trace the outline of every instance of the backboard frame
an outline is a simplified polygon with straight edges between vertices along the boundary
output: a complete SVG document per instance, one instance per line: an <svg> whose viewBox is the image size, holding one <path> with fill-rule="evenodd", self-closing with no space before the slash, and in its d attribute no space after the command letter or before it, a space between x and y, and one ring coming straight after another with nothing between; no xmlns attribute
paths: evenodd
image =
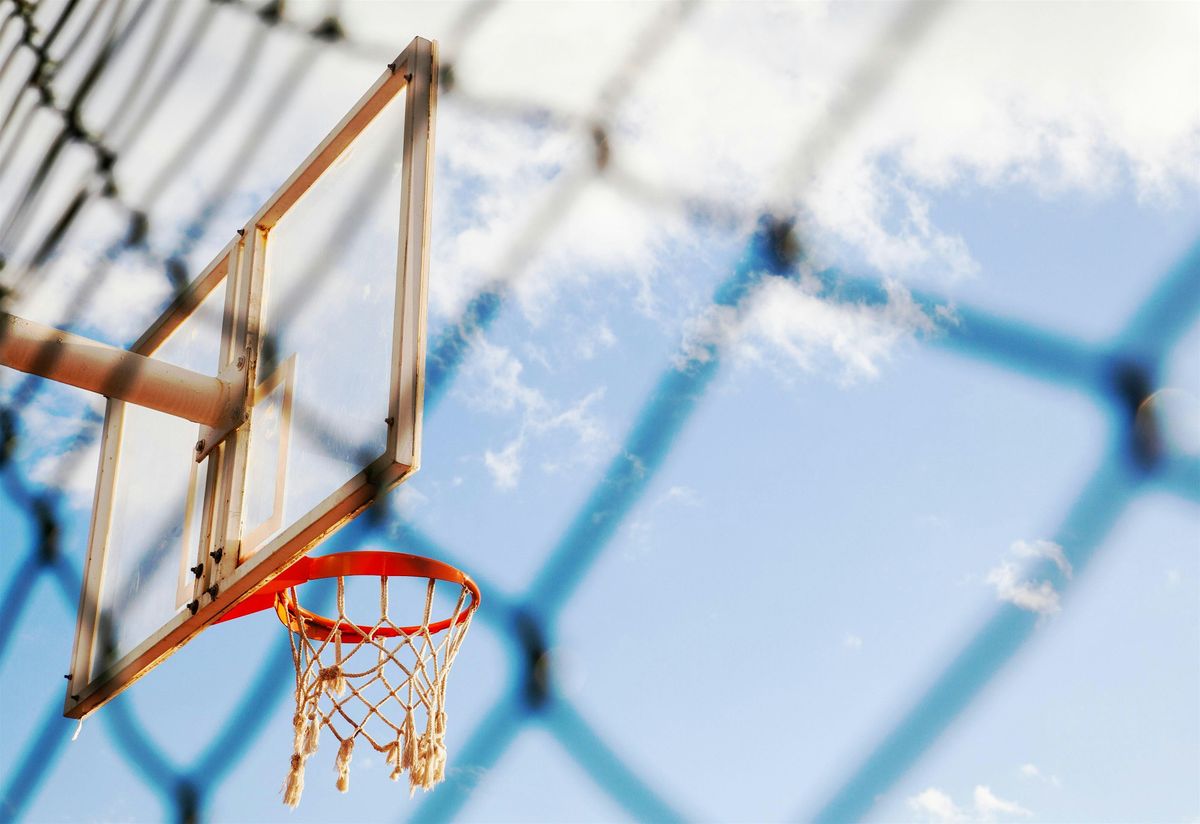
<svg viewBox="0 0 1200 824"><path fill-rule="evenodd" d="M270 231L333 164L384 107L403 92L405 99L396 291L385 452L278 535L256 548L243 546L243 505L252 415L217 447L207 444L208 471L200 537L203 568L195 579L192 601L135 648L108 665L94 662L101 621L100 609L125 402L109 399L102 431L96 489L64 715L83 718L131 685L222 615L306 554L313 546L419 469L424 386L431 185L438 72L437 43L416 37L227 246L131 348L139 354L151 355L222 280L228 281L218 372L244 356L251 394L256 395L267 247Z"/></svg>

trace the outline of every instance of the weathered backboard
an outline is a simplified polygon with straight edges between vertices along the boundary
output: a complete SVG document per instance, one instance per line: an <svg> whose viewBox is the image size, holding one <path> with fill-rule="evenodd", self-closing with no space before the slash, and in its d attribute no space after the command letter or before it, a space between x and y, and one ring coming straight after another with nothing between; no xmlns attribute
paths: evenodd
<svg viewBox="0 0 1200 824"><path fill-rule="evenodd" d="M228 245L134 346L133 351L211 375L245 371L251 388L249 418L214 448L210 431L182 419L115 400L108 401L65 714L81 718L120 692L419 467L425 350L425 309L437 63L436 44L417 37Z"/></svg>

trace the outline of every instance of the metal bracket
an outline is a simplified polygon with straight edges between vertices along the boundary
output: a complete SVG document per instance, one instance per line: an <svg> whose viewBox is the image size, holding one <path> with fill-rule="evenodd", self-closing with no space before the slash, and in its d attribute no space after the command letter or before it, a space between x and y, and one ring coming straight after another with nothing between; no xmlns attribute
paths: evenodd
<svg viewBox="0 0 1200 824"><path fill-rule="evenodd" d="M201 425L194 451L196 463L201 462L235 430L247 420L250 407L249 362L250 350L248 346L238 358L221 369L216 378L230 386L229 401L223 421L219 426Z"/></svg>

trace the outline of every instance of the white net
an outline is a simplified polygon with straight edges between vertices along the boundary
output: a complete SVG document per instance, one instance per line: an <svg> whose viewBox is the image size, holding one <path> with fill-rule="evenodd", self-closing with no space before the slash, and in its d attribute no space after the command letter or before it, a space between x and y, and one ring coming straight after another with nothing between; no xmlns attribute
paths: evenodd
<svg viewBox="0 0 1200 824"><path fill-rule="evenodd" d="M284 803L295 808L302 795L306 760L317 751L323 729L339 743L335 762L338 790L345 792L349 785L349 766L356 740L361 738L385 758L394 781L407 773L412 794L417 788L430 789L444 778L446 755L444 739L446 729L445 696L447 676L468 629L476 603L467 585L428 578L420 625L398 626L389 615L389 578L379 578L379 619L370 626L356 625L346 616L344 576L337 576L337 616L329 620L301 608L294 586L276 595L276 610L290 631L296 676L295 747L284 789ZM430 624L437 585L459 590L451 618Z"/></svg>

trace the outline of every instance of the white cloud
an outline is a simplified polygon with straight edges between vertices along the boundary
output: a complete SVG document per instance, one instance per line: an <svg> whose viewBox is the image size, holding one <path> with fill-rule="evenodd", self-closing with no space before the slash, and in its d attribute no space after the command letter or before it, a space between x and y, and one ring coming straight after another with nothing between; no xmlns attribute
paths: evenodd
<svg viewBox="0 0 1200 824"><path fill-rule="evenodd" d="M949 795L939 789L931 787L908 799L908 807L932 821L943 822L954 822L966 820L966 816Z"/></svg>
<svg viewBox="0 0 1200 824"><path fill-rule="evenodd" d="M1049 540L1040 539L1032 541L1017 540L1011 546L1011 552L1019 558L1026 559L1046 558L1052 561L1066 578L1070 579L1072 575L1072 568L1063 551L1061 546Z"/></svg>
<svg viewBox="0 0 1200 824"><path fill-rule="evenodd" d="M848 248L863 256L868 264L893 276L905 276L920 271L926 279L955 280L978 274L979 268L963 238L941 231L929 218L932 194L918 189L895 173L853 156L849 159L837 159L815 183L805 199L810 212L808 233L813 251L837 263L843 255L839 248Z"/></svg>
<svg viewBox="0 0 1200 824"><path fill-rule="evenodd" d="M607 131L613 164L653 189L688 192L729 203L744 216L754 216L812 130L819 128L898 10L897 5L711 4L697 6L653 49L631 52L641 32L676 13L669 5L625 4L595 9L563 4L500 4L467 34L454 8L348 3L339 14L347 31L370 42L404 43L416 31L442 40L443 59L453 63L456 86L440 99L430 301L434 315L455 316L483 284L506 280L528 318L539 321L564 294L602 278L631 287L641 312L679 304L680 295L662 295L681 250L712 248L715 232L688 223L682 209L652 209L610 179L594 176L591 118L606 111L601 92L618 90ZM1050 196L1079 192L1098 197L1127 182L1144 198L1165 201L1200 184L1200 60L1193 43L1200 8L1186 4L1122 5L964 4L952 7L892 72L882 95L821 164L811 185L791 191L814 254L835 257L848 250L895 278L964 276L978 272L971 250L932 208L942 192L964 186L1030 186ZM152 210L152 245L161 251L175 246L182 225L211 192L252 115L269 110L267 98L303 56L303 40L269 38L232 112L148 204L142 201L186 134L229 76L228 39L213 32L198 44L197 58L117 164L124 198ZM379 70L378 57L323 50L318 67L287 88L297 96L245 146L245 169L195 248L205 258L319 140ZM801 291L747 318L759 343L812 370L829 363L848 381L876 375L894 341L873 312L829 304L828 296ZM23 311L52 321L102 248L126 229L127 214L99 201L86 208L69 243ZM92 314L108 335L125 341L143 327L167 290L160 272L134 259L122 261L121 279L97 293ZM119 90L139 64L127 50L112 64L112 82L99 85L85 114L101 123L119 107ZM51 179L34 227L46 228L79 181L64 173ZM21 151L33 157L60 124L40 113ZM11 254L17 272L41 232L30 230ZM754 58L728 62L712 73L712 54L732 49ZM94 157L72 149L69 168L89 175ZM17 194L24 178L11 171L0 183L0 194ZM578 341L582 358L608 343ZM324 15L301 3L288 14ZM533 35L543 48L513 49ZM148 74L157 79L170 69L159 62ZM114 139L134 128L122 122Z"/></svg>
<svg viewBox="0 0 1200 824"><path fill-rule="evenodd" d="M1013 604L1019 608L1045 615L1056 613L1060 610L1060 597L1051 580L1035 581L1025 577L1023 565L1007 557L987 572L985 581L994 588L997 598ZM1010 547L1009 554L1019 560L1041 559L1050 560L1068 580L1073 570L1060 545L1047 540L1026 541L1017 539Z"/></svg>
<svg viewBox="0 0 1200 824"><path fill-rule="evenodd" d="M957 804L949 794L935 787L931 787L908 799L907 803L910 808L925 820L937 822L964 822L968 821L991 822L1002 818L1029 817L1033 813L1017 803L997 797L987 785L976 785L973 792L971 807L965 809Z"/></svg>
<svg viewBox="0 0 1200 824"><path fill-rule="evenodd" d="M441 275L430 279L430 309L435 315L458 316L471 296L490 285L505 282L520 284L519 304L530 316L538 316L544 304L558 293L536 265L546 251L545 240L557 236L549 231L561 216L553 196L554 185L567 168L579 165L579 136L550 126L531 127L522 121L487 117L460 106L449 96L444 110L439 110L438 136L439 186L452 195L435 198L433 221L440 230L433 235L432 263Z"/></svg>
<svg viewBox="0 0 1200 824"><path fill-rule="evenodd" d="M599 388L586 395L569 407L560 412L532 420L530 425L537 431L542 432L561 429L571 432L577 437L580 444L585 447L593 447L604 438L604 431L595 417L590 413L589 408L604 396L604 388Z"/></svg>
<svg viewBox="0 0 1200 824"><path fill-rule="evenodd" d="M102 397L68 386L45 381L33 399L21 407L20 436L17 441L17 459L28 465L28 475L32 481L56 489L64 494L68 503L74 508L86 511L92 505L99 445L98 435L106 404ZM27 377L4 369L0 376L0 403L11 403L13 392Z"/></svg>
<svg viewBox="0 0 1200 824"><path fill-rule="evenodd" d="M897 347L919 333L933 332L934 324L902 285L894 281L886 284L887 302L879 305L832 301L821 296L822 288L815 278L805 277L798 281L767 277L739 307L714 306L688 325L677 365L684 369L690 362L704 363L713 356L713 349L728 349L741 359L752 361L775 359L786 366L812 372L828 363L838 368L843 384L878 377L881 365L890 358Z"/></svg>
<svg viewBox="0 0 1200 824"><path fill-rule="evenodd" d="M1027 763L1020 766L1019 771L1025 778L1036 779L1048 783L1056 787L1061 786L1061 781L1057 776L1044 774L1034 763Z"/></svg>
<svg viewBox="0 0 1200 824"><path fill-rule="evenodd" d="M6 310L39 322L57 326L71 322L74 329L112 344L124 346L133 341L152 321L171 294L171 288L160 266L152 266L145 257L135 252L124 253L114 261L107 257L107 237L124 235L127 218L105 201L82 212L70 242L54 260L49 272L39 272L37 277L23 283ZM15 283L21 275L19 264L13 272L5 271L5 281Z"/></svg>
<svg viewBox="0 0 1200 824"><path fill-rule="evenodd" d="M576 345L579 356L586 361L593 358L600 349L611 349L617 342L617 338L605 320L600 320L592 330L583 330L579 336Z"/></svg>
<svg viewBox="0 0 1200 824"><path fill-rule="evenodd" d="M442 40L443 58L454 63L455 89L442 97L438 126L439 191L435 258L442 276L430 282L435 311L452 313L483 279L511 276L507 262L528 269L537 254L557 263L526 271L520 291L529 311L539 312L559 284L594 277L597 266L619 277L645 278L661 257L665 239L701 239L678 223L640 211L627 192L594 185L554 217L554 230L513 261L503 257L564 169L589 166L593 154L589 118L605 111L601 92L618 89L609 136L613 162L654 186L714 197L755 214L806 136L825 122L857 65L876 52L877 37L900 9L890 5L720 4L697 7L654 49L630 55L638 33L677 13L667 5L627 4L596 10L569 4L505 4L492 10L464 41L457 10L350 3L339 13L346 30L371 42L403 43L416 31ZM881 95L822 165L804 199L815 228L863 251L870 261L897 276L923 267L958 275L975 271L969 248L931 215L930 204L939 191L965 183L999 187L1021 182L1048 192L1104 192L1126 175L1144 197L1163 197L1200 181L1200 105L1197 94L1196 7L1188 4L1126 5L967 4L950 8L891 72ZM378 61L325 51L318 67L295 86L297 105L287 108L253 144L253 166L235 194L277 184L376 75ZM139 163L119 165L121 184L135 203L174 152L180 128L190 129L230 73L227 38L213 34L199 44L199 57L133 144ZM208 192L235 129L223 123L170 189L155 205L158 220L173 223L192 216L197 192ZM257 112L300 52L301 43L275 37L264 44L267 55L250 66L253 81L235 101L237 114ZM117 82L99 86L88 115L102 122L120 101ZM754 56L710 71L713 51L724 48ZM137 61L127 57L114 63L114 77L137 70ZM513 49L533 35L542 48Z"/></svg>
<svg viewBox="0 0 1200 824"><path fill-rule="evenodd" d="M1145 197L1161 193L1180 183L1195 184L1200 178L1197 158L1200 118L1196 81L1200 58L1194 46L1198 11L1193 5L1152 9L1136 4L1108 4L1098 16L1082 6L1017 5L972 5L954 9L903 70L891 92L863 129L888 122L888 133L873 140L879 146L889 143L901 151L903 166L926 181L942 184L972 176L991 184L1023 179L1046 189L1102 190L1113 183L1114 173L1127 172ZM1086 25L1087 38L1070 36Z"/></svg>
<svg viewBox="0 0 1200 824"><path fill-rule="evenodd" d="M999 798L986 785L977 785L974 790L974 809L983 820L991 820L998 815L1027 817L1032 816L1032 812L1017 803Z"/></svg>
<svg viewBox="0 0 1200 824"><path fill-rule="evenodd" d="M852 650L857 651L863 647L863 639L858 635L851 633L846 633L843 639L843 645Z"/></svg>
<svg viewBox="0 0 1200 824"><path fill-rule="evenodd" d="M1044 615L1056 613L1060 610L1059 595L1049 581L1034 583L1020 578L1021 571L1015 563L1006 560L989 571L986 577L986 582L994 587L998 599L1009 602L1020 608Z"/></svg>
<svg viewBox="0 0 1200 824"><path fill-rule="evenodd" d="M679 209L651 210L615 179L594 176L591 118L605 113L602 91L619 90L607 132L613 167L654 191L685 192L729 204L743 216L755 215L808 134L822 126L856 66L875 52L876 39L897 12L897 6L699 5L654 49L630 55L639 33L676 13L668 6L629 4L607 8L603 14L558 4L505 4L490 11L465 42L453 27L458 15L359 3L345 9L345 24L351 32L400 34L418 30L443 39L443 56L454 64L455 90L442 96L438 128L438 169L431 302L434 314L454 317L484 283L508 282L525 316L538 324L564 296L602 279L636 289L638 310L651 314L679 302L670 278L680 249L712 246L713 229L688 225ZM1098 197L1129 183L1144 197L1163 199L1200 181L1200 123L1193 38L1197 10L1184 5L1073 7L1004 4L953 7L889 75L888 84L853 132L842 136L807 188L792 187L810 249L819 259L860 258L894 278L955 278L979 273L970 248L933 208L941 193L966 186L1029 186L1050 197L1079 192ZM881 360L869 351L841 353L833 362L846 378L873 375ZM784 338L773 343L814 368L812 343L779 330L768 311L761 322ZM710 70L712 53L731 48L753 57ZM514 55L513 45L533 33L547 47ZM596 351L594 344L580 339L575 349L584 359ZM832 321L854 324L854 316L838 311ZM1155 42L1152 55L1138 44Z"/></svg>
<svg viewBox="0 0 1200 824"><path fill-rule="evenodd" d="M475 405L491 410L504 412L516 409L541 408L546 404L540 392L526 385L522 380L523 364L509 349L493 344L480 334L472 343L471 357L466 369L468 399Z"/></svg>
<svg viewBox="0 0 1200 824"><path fill-rule="evenodd" d="M931 218L930 205L940 192L966 184L995 188L1026 184L1049 196L1070 192L1103 195L1127 175L1142 197L1159 197L1200 182L1200 106L1197 102L1196 8L1187 6L1155 7L1110 4L1102 7L966 4L947 11L917 48L891 72L883 95L819 168L804 201L816 229L862 251L870 262L896 275L929 269L953 276L973 273L977 268L963 240ZM693 191L755 210L807 133L823 124L831 105L843 95L853 66L871 54L879 31L898 11L896 6L826 8L800 4L751 12L743 5L706 7L696 14L633 86L622 115L614 156L639 175L668 189ZM726 66L718 73L705 71L716 45L756 56ZM1143 43L1156 43L1153 56L1143 60Z"/></svg>
<svg viewBox="0 0 1200 824"><path fill-rule="evenodd" d="M523 381L524 364L507 348L493 344L481 335L476 338L464 376L466 398L472 404L488 411L516 416L517 434L501 449L485 449L483 461L498 489L512 489L518 484L524 465L524 455L530 446L556 436L566 436L570 442L568 448L550 449L553 459L543 460L540 465L545 472L551 473L596 460L608 439L606 431L590 408L604 396L604 388L598 388L569 404L556 403Z"/></svg>
<svg viewBox="0 0 1200 824"><path fill-rule="evenodd" d="M695 507L700 505L700 498L696 490L686 486L677 485L669 488L655 505L671 503L675 503L690 507Z"/></svg>
<svg viewBox="0 0 1200 824"><path fill-rule="evenodd" d="M520 450L523 444L523 439L518 437L497 453L487 449L484 454L484 464L492 475L495 485L501 489L512 489L517 485L522 467L520 456Z"/></svg>

